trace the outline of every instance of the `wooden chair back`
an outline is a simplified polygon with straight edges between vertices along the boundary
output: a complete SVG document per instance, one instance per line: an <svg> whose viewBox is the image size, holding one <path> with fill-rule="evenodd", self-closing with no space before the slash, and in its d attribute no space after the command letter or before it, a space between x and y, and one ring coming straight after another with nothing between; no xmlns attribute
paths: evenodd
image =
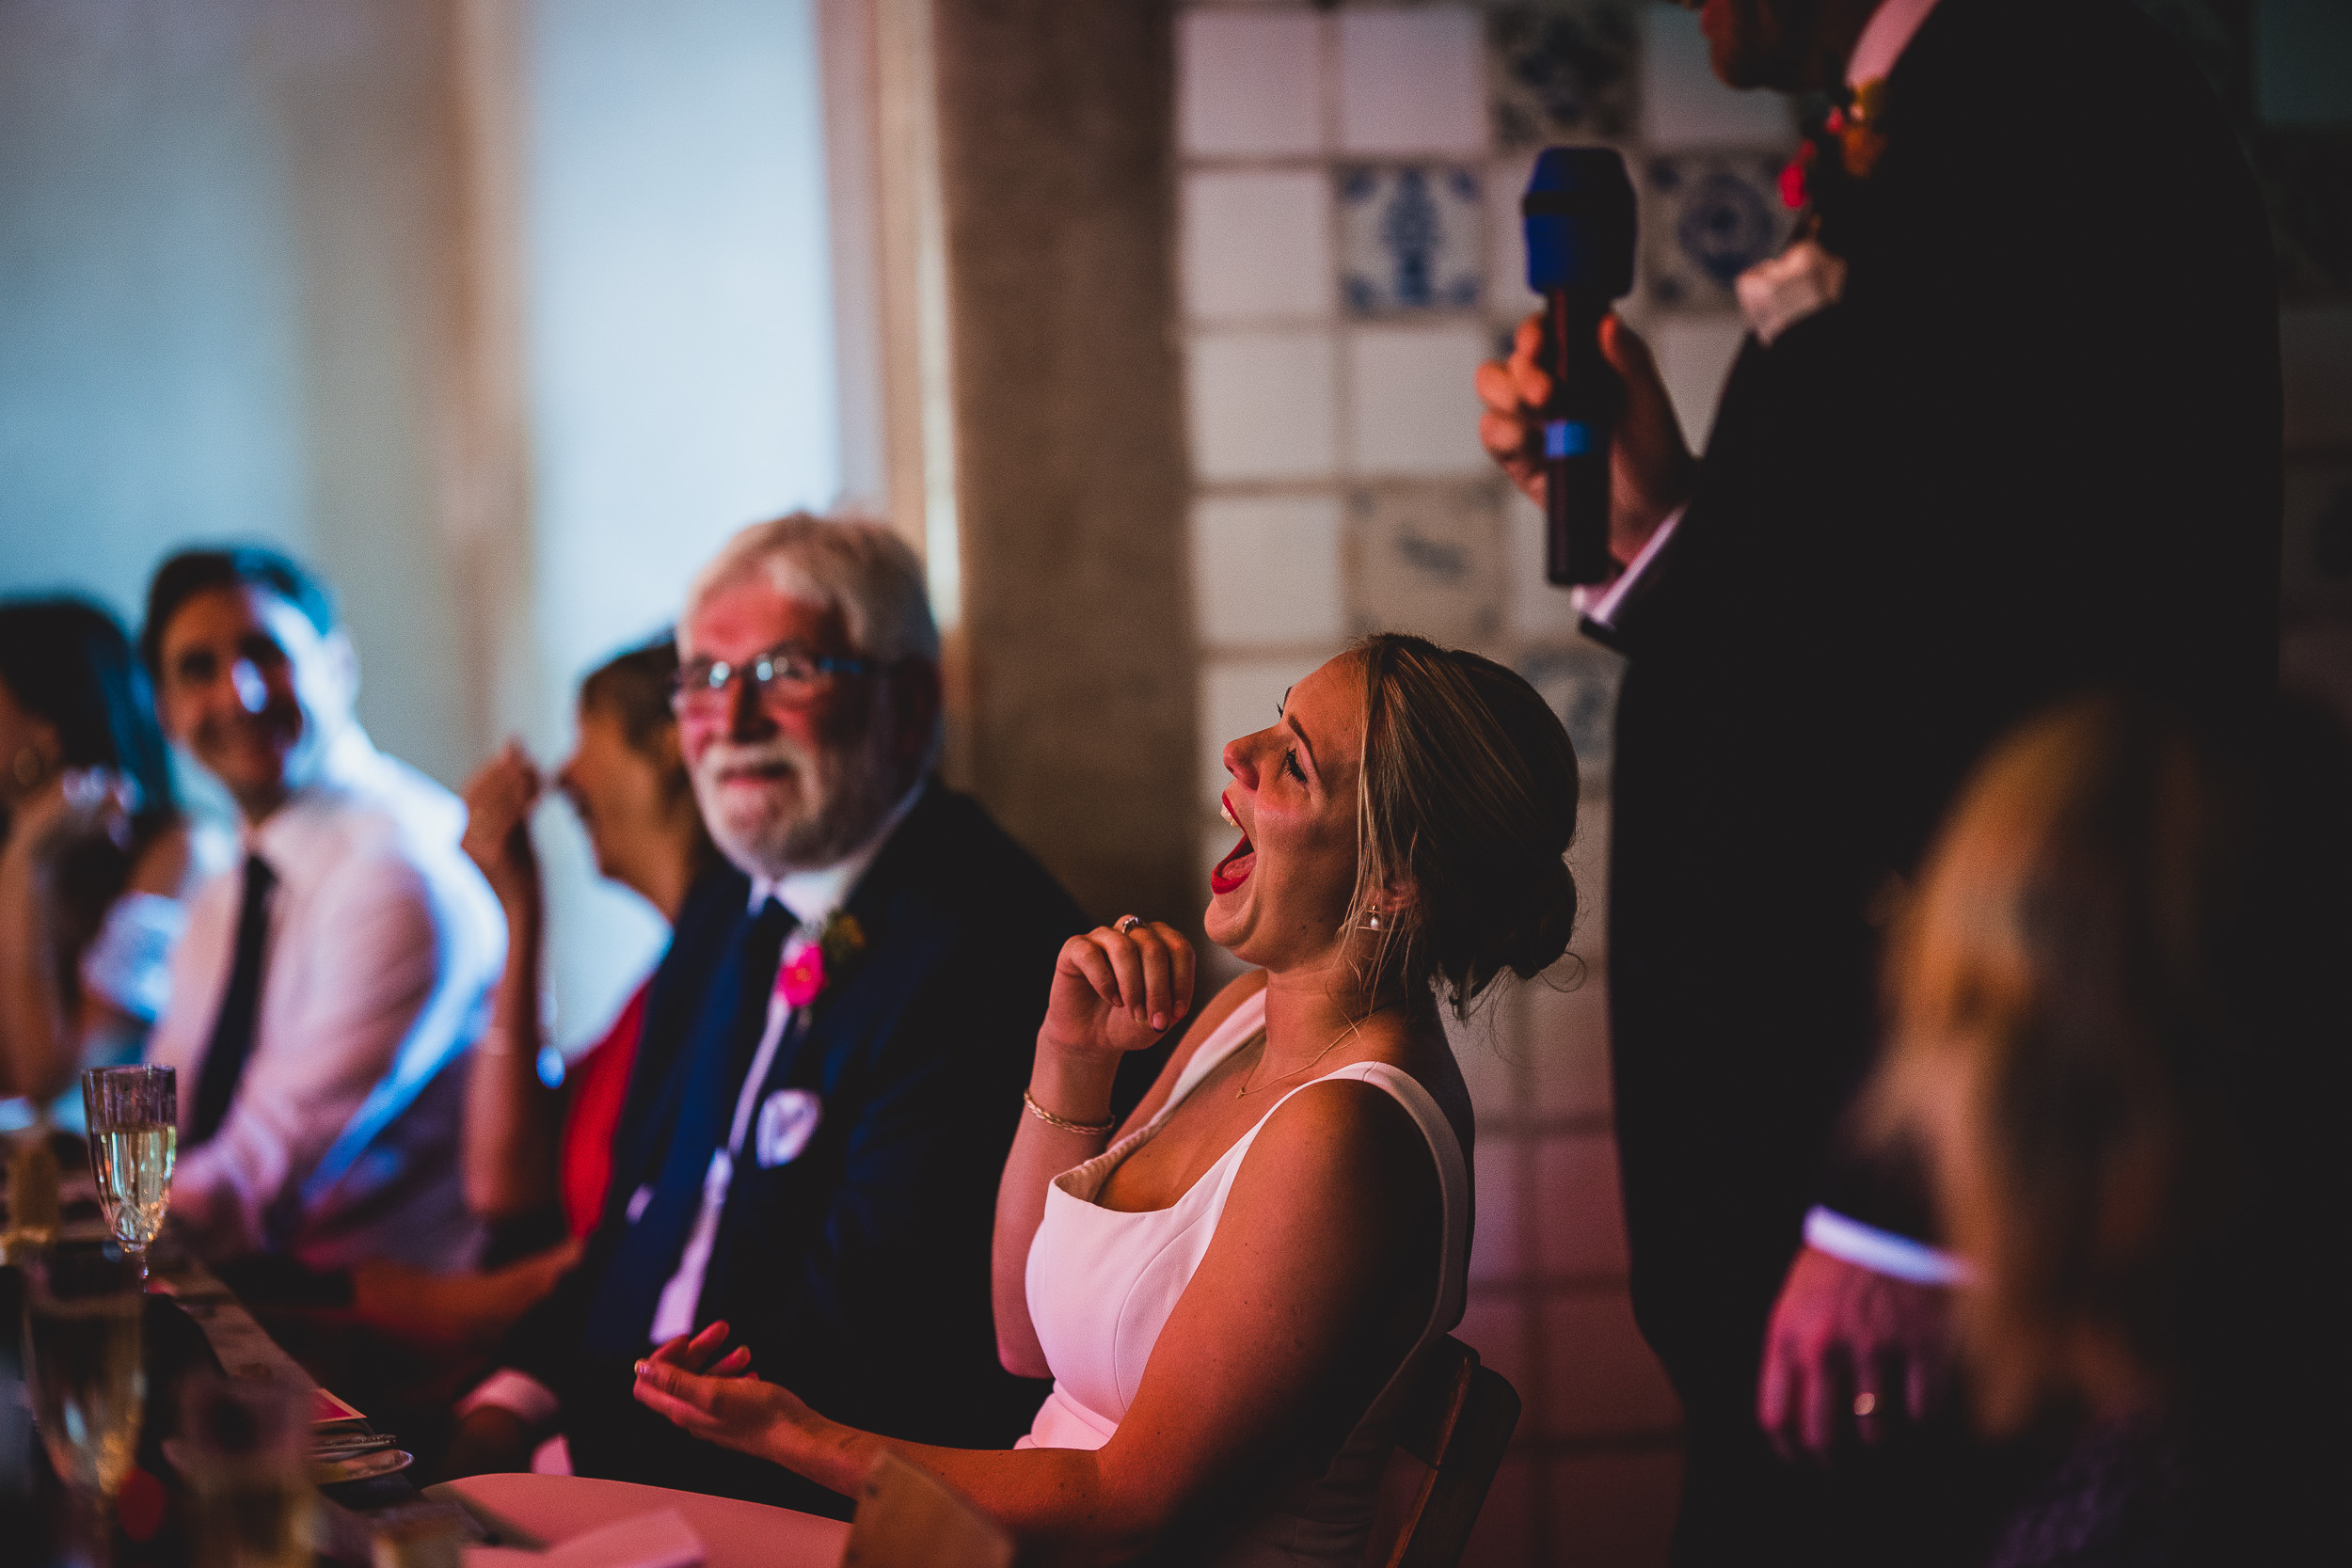
<svg viewBox="0 0 2352 1568"><path fill-rule="evenodd" d="M1505 1378L1481 1365L1476 1351L1449 1335L1433 1346L1400 1412L1396 1443L1382 1474L1378 1504L1365 1560L1368 1568L1454 1568L1461 1556L1522 1409L1519 1398Z"/></svg>
<svg viewBox="0 0 2352 1568"><path fill-rule="evenodd" d="M885 1453L860 1495L843 1560L843 1568L1012 1568L1015 1544L1004 1528L928 1470Z"/></svg>

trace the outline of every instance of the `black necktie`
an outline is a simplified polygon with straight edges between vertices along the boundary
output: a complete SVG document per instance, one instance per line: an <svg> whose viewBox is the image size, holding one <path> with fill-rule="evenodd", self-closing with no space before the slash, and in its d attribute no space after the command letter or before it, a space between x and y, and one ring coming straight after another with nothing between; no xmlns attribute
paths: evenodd
<svg viewBox="0 0 2352 1568"><path fill-rule="evenodd" d="M588 1343L596 1353L639 1354L661 1293L675 1272L701 1205L704 1183L714 1153L726 1140L737 1101L763 1032L784 943L797 922L779 901L771 898L743 928L735 960L732 1006L707 1008L696 1026L699 1037L688 1040L683 1085L675 1101L667 1149L655 1170L646 1205L628 1226L605 1272L588 1324Z"/></svg>
<svg viewBox="0 0 2352 1568"><path fill-rule="evenodd" d="M200 1070L189 1144L200 1145L215 1134L231 1102L254 1042L271 898L278 880L269 864L256 856L246 856L233 963Z"/></svg>

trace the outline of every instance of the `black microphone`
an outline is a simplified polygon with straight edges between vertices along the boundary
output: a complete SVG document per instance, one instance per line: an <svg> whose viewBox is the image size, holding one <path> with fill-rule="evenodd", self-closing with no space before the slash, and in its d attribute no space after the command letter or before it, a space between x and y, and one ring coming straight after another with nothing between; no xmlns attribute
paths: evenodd
<svg viewBox="0 0 2352 1568"><path fill-rule="evenodd" d="M1547 578L1559 586L1603 582L1613 572L1609 547L1611 433L1623 401L1622 383L1600 354L1597 330L1612 300L1630 292L1635 231L1634 196L1620 155L1613 148L1552 148L1540 153L1522 204L1529 286L1547 298L1541 364L1551 377L1552 396L1540 412L1547 487Z"/></svg>

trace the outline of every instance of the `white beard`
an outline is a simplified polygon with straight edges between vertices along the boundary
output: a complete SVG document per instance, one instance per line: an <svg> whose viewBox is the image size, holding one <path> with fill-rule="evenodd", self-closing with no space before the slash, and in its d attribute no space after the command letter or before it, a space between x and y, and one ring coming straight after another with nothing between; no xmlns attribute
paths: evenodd
<svg viewBox="0 0 2352 1568"><path fill-rule="evenodd" d="M877 729L840 748L812 751L781 735L752 745L717 739L708 745L692 768L696 796L713 840L728 860L748 875L776 879L793 871L818 869L838 863L866 841L897 802L883 735ZM720 781L728 769L779 765L790 769L789 777L765 781L759 805L748 805L741 784L730 794Z"/></svg>

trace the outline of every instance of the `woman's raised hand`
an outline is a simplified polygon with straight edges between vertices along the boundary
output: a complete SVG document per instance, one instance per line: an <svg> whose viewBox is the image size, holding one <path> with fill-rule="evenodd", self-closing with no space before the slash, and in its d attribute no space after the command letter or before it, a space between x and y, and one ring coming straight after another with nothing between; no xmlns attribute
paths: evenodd
<svg viewBox="0 0 2352 1568"><path fill-rule="evenodd" d="M1041 1040L1065 1050L1117 1054L1146 1048L1189 1012L1195 978L1195 956L1189 942L1170 925L1130 917L1067 941L1058 956Z"/></svg>
<svg viewBox="0 0 2352 1568"><path fill-rule="evenodd" d="M538 890L537 862L529 831L529 818L544 789L538 768L518 742L511 740L478 769L462 791L469 814L462 844L502 901L511 906L519 899L534 896Z"/></svg>
<svg viewBox="0 0 2352 1568"><path fill-rule="evenodd" d="M51 861L82 844L103 837L128 851L132 843L132 817L138 804L137 789L126 776L110 767L69 768L56 775L56 789L46 789L16 806L10 830L10 847L21 844L38 859Z"/></svg>

